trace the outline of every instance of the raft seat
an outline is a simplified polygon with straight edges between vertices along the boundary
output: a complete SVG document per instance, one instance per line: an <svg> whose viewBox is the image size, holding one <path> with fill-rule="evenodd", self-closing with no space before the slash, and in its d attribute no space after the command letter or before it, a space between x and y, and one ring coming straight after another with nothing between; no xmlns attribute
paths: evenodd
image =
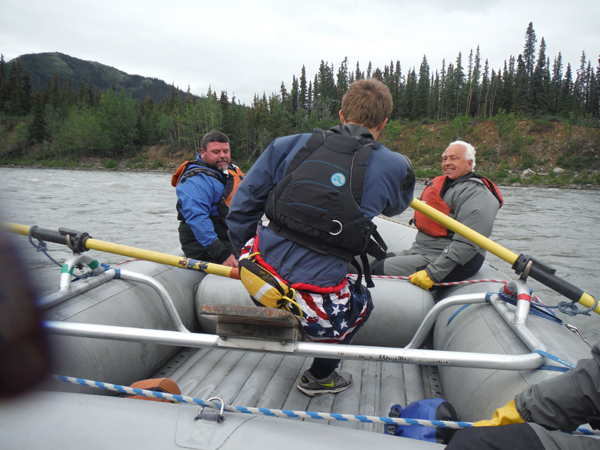
<svg viewBox="0 0 600 450"><path fill-rule="evenodd" d="M301 340L300 324L293 314L285 310L252 306L213 304L199 305L198 315L216 322L216 333L220 336L230 336L269 339L275 339L281 341L294 341Z"/></svg>

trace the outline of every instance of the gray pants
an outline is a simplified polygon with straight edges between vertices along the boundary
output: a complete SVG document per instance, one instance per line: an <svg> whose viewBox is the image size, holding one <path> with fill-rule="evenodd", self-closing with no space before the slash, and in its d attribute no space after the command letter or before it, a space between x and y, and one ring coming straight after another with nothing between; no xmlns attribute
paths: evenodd
<svg viewBox="0 0 600 450"><path fill-rule="evenodd" d="M395 256L391 256L380 261L372 267L372 274L375 275L402 276L409 276L420 270L424 270L429 263L435 261L436 257L432 257L428 255L418 254L408 254L408 249Z"/></svg>
<svg viewBox="0 0 600 450"><path fill-rule="evenodd" d="M428 265L436 260L439 255L432 255L411 253L410 250L405 250L398 255L389 257L372 266L372 275L400 276L409 276L420 270L424 270ZM484 255L479 253L469 261L463 265L457 265L441 280L433 280L436 282L445 282L462 281L475 275L481 267L485 259Z"/></svg>

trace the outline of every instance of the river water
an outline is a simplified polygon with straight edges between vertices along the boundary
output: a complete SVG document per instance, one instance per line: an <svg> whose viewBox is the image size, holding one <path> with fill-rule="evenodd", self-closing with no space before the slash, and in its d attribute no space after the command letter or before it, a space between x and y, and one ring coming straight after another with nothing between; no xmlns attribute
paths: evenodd
<svg viewBox="0 0 600 450"><path fill-rule="evenodd" d="M169 252L179 247L175 207L176 199L175 190L170 184L171 174L152 172L128 172L0 168L0 215L5 221L51 229L62 227L88 232L95 239L161 252ZM589 294L600 295L600 191L548 189L528 187L501 187L506 205L499 211L491 238L514 253L534 256L557 269L557 275L582 289ZM22 236L14 238L41 293L47 294L57 290L60 269L41 253L37 253L26 237ZM570 317L559 314L566 322L574 324L591 343L600 340L600 319L599 315ZM527 283L545 303L554 304L565 299L533 280ZM71 254L63 246L47 243L51 255L61 263ZM488 261L510 277L516 278L509 264L488 253ZM102 263L115 264L127 258L97 251L92 254ZM413 211L408 211L397 218L406 223L410 218ZM417 194L423 189L418 185Z"/></svg>

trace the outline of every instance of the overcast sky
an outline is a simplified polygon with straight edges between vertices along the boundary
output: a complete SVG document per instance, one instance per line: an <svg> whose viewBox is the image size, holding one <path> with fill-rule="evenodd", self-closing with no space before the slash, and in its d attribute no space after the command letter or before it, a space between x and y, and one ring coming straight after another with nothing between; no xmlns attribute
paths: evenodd
<svg viewBox="0 0 600 450"><path fill-rule="evenodd" d="M442 67L442 60L454 63L460 51L465 69L470 51L480 46L482 61L489 60L491 68L499 69L510 55L516 56L522 52L528 23L532 21L537 38L536 57L541 39L545 38L550 63L561 51L565 68L568 61L577 69L583 50L596 70L600 53L600 0L430 0L295 1L255 0L208 1L200 0L106 0L100 1L70 0L0 0L0 51L7 61L26 53L60 52L80 59L99 62L129 73L161 79L184 90L189 86L195 95L205 94L210 85L214 91L224 90L248 105L255 94L278 92L282 81L291 89L292 75L299 76L302 66L306 67L308 80L312 80L321 60L333 64L336 72L344 58L348 57L350 70L354 70L358 61L364 71L369 63L381 68L399 59L404 75L412 67L418 69L425 54L433 74Z"/></svg>

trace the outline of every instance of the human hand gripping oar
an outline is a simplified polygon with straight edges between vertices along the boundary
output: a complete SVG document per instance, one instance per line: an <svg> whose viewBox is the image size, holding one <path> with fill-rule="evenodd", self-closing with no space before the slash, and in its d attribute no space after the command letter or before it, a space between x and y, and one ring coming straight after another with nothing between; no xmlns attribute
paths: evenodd
<svg viewBox="0 0 600 450"><path fill-rule="evenodd" d="M472 242L509 263L518 275L524 273L573 301L577 301L588 309L595 304L595 299L584 291L555 275L555 269L532 257L523 254L518 255L468 227L442 213L430 206L417 199L413 199L410 205L411 207ZM600 315L600 304L593 311Z"/></svg>
<svg viewBox="0 0 600 450"><path fill-rule="evenodd" d="M35 239L61 244L68 245L71 249L80 253L86 250L96 250L173 266L217 275L235 279L239 279L239 269L188 258L112 243L94 239L86 233L80 233L61 228L57 231L33 227L6 222L2 222L2 226L8 231L27 236L31 235Z"/></svg>

